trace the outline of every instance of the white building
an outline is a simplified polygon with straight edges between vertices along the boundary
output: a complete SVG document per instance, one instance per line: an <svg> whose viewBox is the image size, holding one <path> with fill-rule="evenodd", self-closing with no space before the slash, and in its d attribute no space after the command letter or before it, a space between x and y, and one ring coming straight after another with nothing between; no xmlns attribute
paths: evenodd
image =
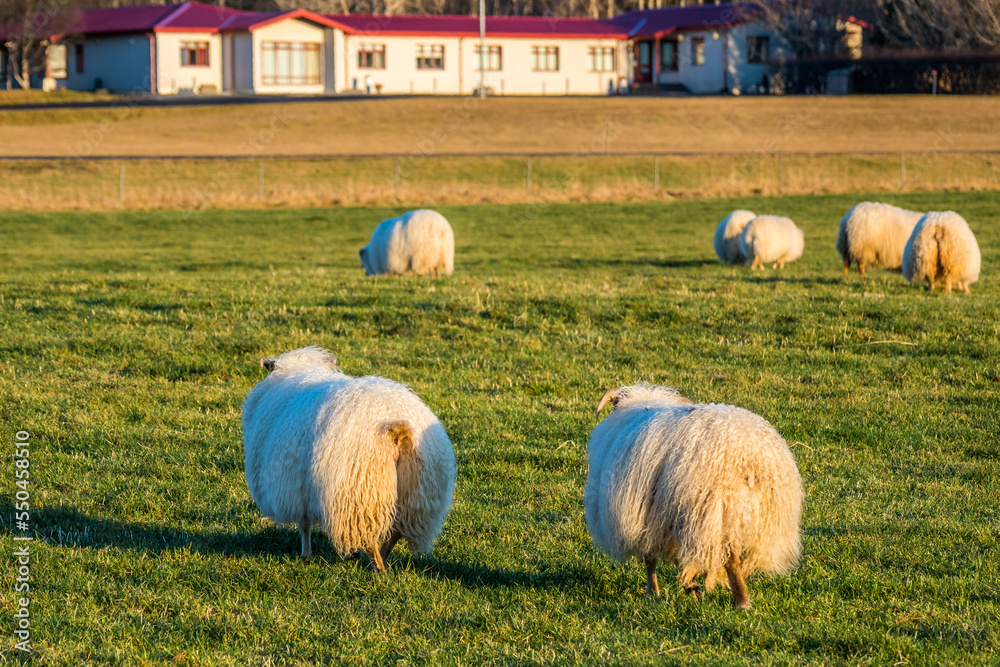
<svg viewBox="0 0 1000 667"><path fill-rule="evenodd" d="M658 86L695 93L711 93L754 90L766 84L774 60L792 56L788 44L766 27L760 19L761 10L751 3L703 5L625 12L610 21L627 33L632 46L632 69L629 79L638 86Z"/></svg>
<svg viewBox="0 0 1000 667"><path fill-rule="evenodd" d="M627 85L649 89L664 88L700 93L750 89L766 78L771 60L786 48L756 20L760 11L752 4L709 5L628 12L610 20L536 17L486 17L485 43L481 48L478 17L430 16L323 15L304 10L268 13L245 12L190 2L181 4L87 10L66 34L53 36L46 76L50 85L76 90L103 88L116 92L161 94L223 92L254 94L283 93L470 94L483 83L494 94L541 95L602 95Z"/></svg>
<svg viewBox="0 0 1000 667"><path fill-rule="evenodd" d="M343 74L337 77L336 91L377 89L386 93L429 93L466 94L478 89L481 77L479 20L475 17L445 16L354 16L328 16L338 27L334 34L335 40L343 40L341 65ZM481 68L485 85L496 94L544 95L587 94L605 94L627 71L627 45L622 39L621 31L607 22L588 19L521 17L487 17L485 24L484 61Z"/></svg>

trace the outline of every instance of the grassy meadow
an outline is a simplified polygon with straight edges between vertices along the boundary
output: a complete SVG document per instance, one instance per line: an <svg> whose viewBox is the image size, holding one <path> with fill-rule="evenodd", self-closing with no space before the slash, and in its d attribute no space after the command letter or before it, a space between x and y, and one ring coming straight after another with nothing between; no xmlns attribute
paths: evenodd
<svg viewBox="0 0 1000 667"><path fill-rule="evenodd" d="M356 254L377 222L400 208L41 213L13 212L0 216L0 422L9 446L20 428L31 432L32 636L39 664L443 664L997 664L1000 660L1000 463L1000 281L1000 206L995 193L918 193L889 197L889 202L918 209L957 210L970 222L983 252L983 274L971 295L928 293L888 271L844 278L834 244L838 219L859 197L839 195L606 204L525 204L440 207L456 231L456 274L441 280L364 277ZM606 389L640 380L674 386L694 401L735 403L765 416L791 444L806 486L802 563L789 577L749 579L753 611L736 612L725 589L696 602L681 594L670 565L660 565L663 599L647 600L641 563L616 564L593 549L583 518L586 448L597 400ZM441 418L455 446L459 470L454 506L430 556L397 547L383 577L335 556L322 533L313 534L314 561L300 561L297 530L262 519L245 488L240 423L241 401L263 374L256 358L311 344L332 350L348 374L380 374L409 384ZM717 221L736 207L791 216L806 232L805 256L781 272L722 266L710 245ZM10 510L0 517L7 554L15 531ZM10 593L1 599L7 629L14 610ZM13 504L13 467L0 495ZM5 592L13 590L13 565L0 574Z"/></svg>

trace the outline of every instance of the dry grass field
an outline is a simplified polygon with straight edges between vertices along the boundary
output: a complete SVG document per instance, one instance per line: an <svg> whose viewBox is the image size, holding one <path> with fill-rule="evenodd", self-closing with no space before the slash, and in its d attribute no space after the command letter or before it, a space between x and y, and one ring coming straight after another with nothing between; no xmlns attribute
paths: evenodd
<svg viewBox="0 0 1000 667"><path fill-rule="evenodd" d="M0 93L0 145L5 156L190 155L420 154L502 152L572 152L599 153L608 152L849 151L1000 150L1000 101L986 97L853 97L639 98L617 97L571 98L460 98L352 99L273 105L236 105L189 108L131 107L126 101L113 108L2 110L4 93Z"/></svg>
<svg viewBox="0 0 1000 667"><path fill-rule="evenodd" d="M959 154L952 151L1000 151L1000 103L990 98L927 97L607 98L362 98L270 104L137 108L124 99L109 107L4 109L12 103L39 100L0 93L0 144L3 156L26 159L0 160L0 210L98 210L365 205L407 206L482 203L664 201L692 198L803 194L992 190L1000 186L1000 153ZM78 157L125 156L127 161L90 161ZM58 161L30 161L29 156L58 156ZM530 184L525 153L533 153ZM569 153L573 156L545 157L544 153ZM166 154L174 160L142 159Z"/></svg>
<svg viewBox="0 0 1000 667"><path fill-rule="evenodd" d="M453 204L662 201L733 196L767 196L797 194L878 193L991 190L1000 187L1000 154L948 154L931 152L906 154L904 177L898 152L869 155L783 155L780 167L776 156L757 154L659 157L658 167L652 156L531 157L531 185L528 181L526 157L425 157L400 159L397 184L394 157L318 159L298 158L209 160L203 159L81 161L0 161L0 210L104 210L234 208L289 208L308 206L433 206Z"/></svg>

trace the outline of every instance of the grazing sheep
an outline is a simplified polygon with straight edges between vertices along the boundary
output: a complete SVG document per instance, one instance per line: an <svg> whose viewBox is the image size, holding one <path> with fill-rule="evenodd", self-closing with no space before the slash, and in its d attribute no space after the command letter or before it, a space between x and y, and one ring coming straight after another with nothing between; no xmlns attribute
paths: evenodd
<svg viewBox="0 0 1000 667"><path fill-rule="evenodd" d="M740 239L740 250L747 262L752 260L751 269L764 268L764 263L773 263L771 268L784 268L784 264L800 258L804 247L804 234L789 218L776 216L763 215L756 217L747 224Z"/></svg>
<svg viewBox="0 0 1000 667"><path fill-rule="evenodd" d="M957 212L928 212L917 223L905 246L902 259L902 274L910 283L927 279L929 291L933 291L935 281L942 277L945 282L945 293L950 293L954 283L967 294L971 292L968 285L978 280L981 264L981 253L975 237L966 221Z"/></svg>
<svg viewBox="0 0 1000 667"><path fill-rule="evenodd" d="M702 597L696 578L705 577L705 590L710 593L717 582L730 585L736 608L751 607L744 579L753 572L785 573L797 563L800 550L799 522L803 493L796 463L784 439L761 416L731 405L693 404L670 387L652 386L644 383L608 391L598 404L598 414L609 400L614 411L593 429L588 446L588 477L585 490L586 522L595 545L620 562L635 554L644 558L647 574L647 595L659 596L656 563L663 558L678 564L678 580L688 594Z"/></svg>
<svg viewBox="0 0 1000 667"><path fill-rule="evenodd" d="M729 265L745 264L745 259L740 250L740 238L747 223L757 215L749 210L734 210L718 225L714 237L714 247L716 254L721 261Z"/></svg>
<svg viewBox="0 0 1000 667"><path fill-rule="evenodd" d="M865 275L866 268L876 268L897 269L901 266L904 247L915 226L923 214L880 203L864 202L855 206L844 215L840 223L836 247L844 262L844 276L848 275L850 264L856 263L861 276Z"/></svg>
<svg viewBox="0 0 1000 667"><path fill-rule="evenodd" d="M434 277L452 274L454 261L454 234L447 220L437 212L429 210L417 210L408 212L396 218L384 220L375 229L368 244L359 251L361 262L367 275L381 275L385 274L402 275L414 274Z"/></svg>
<svg viewBox="0 0 1000 667"><path fill-rule="evenodd" d="M244 401L242 418L246 479L253 499L262 513L277 523L297 523L302 539L302 556L311 557L310 527L318 521L337 552L345 557L359 550L367 554L376 571L384 571L384 562L401 536L417 551L429 552L451 506L456 473L454 453L449 439L439 420L408 387L377 376L353 378L341 372L333 355L313 346L284 353L276 359L260 359L269 375L255 386ZM387 538L379 551L380 538Z"/></svg>

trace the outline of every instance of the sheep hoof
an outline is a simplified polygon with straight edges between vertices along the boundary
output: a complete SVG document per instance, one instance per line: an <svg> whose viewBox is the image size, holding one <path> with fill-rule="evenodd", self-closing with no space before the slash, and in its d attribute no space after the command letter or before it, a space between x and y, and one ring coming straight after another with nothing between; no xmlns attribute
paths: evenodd
<svg viewBox="0 0 1000 667"><path fill-rule="evenodd" d="M703 596L702 588L698 585L693 585L695 586L685 587L685 593L693 597L697 600L701 600Z"/></svg>
<svg viewBox="0 0 1000 667"><path fill-rule="evenodd" d="M734 601L734 608L741 610L748 610L752 609L752 605L748 599L741 601Z"/></svg>

